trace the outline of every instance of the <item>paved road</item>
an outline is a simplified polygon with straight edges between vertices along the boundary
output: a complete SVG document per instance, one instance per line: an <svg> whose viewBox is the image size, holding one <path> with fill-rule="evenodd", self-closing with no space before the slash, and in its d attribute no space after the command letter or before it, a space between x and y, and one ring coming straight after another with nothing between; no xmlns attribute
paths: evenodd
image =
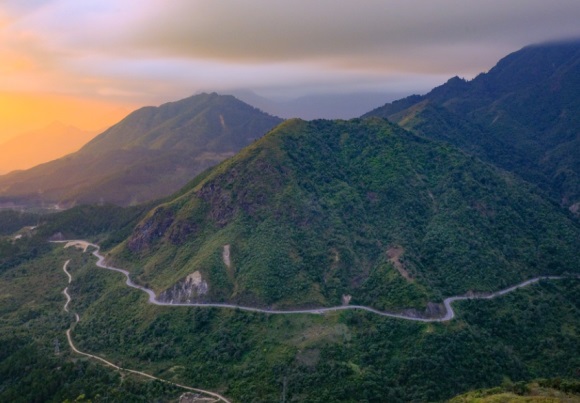
<svg viewBox="0 0 580 403"><path fill-rule="evenodd" d="M175 303L158 301L156 295L153 290L147 288L136 284L130 279L130 273L126 270L109 266L105 262L105 257L99 253L100 249L98 245L81 240L71 240L67 241L62 241L68 246L75 246L83 248L86 251L89 246L94 248L93 254L98 260L96 264L98 267L122 273L126 278L126 284L130 287L140 290L148 294L150 303L155 305L166 306L210 307L230 309L271 314L324 314L322 313L344 310L364 310L378 315L406 320L422 322L443 322L452 320L456 315L452 307L452 303L459 300L478 299L492 299L511 292L515 290L537 282L541 280L554 280L568 278L567 276L539 276L525 281L508 288L489 294L454 296L446 298L443 302L446 312L442 317L432 318L428 318L406 314L393 313L381 311L370 307L358 305L349 305L309 309L287 310L280 310L266 309L222 303Z"/></svg>
<svg viewBox="0 0 580 403"><path fill-rule="evenodd" d="M68 293L68 286L62 291L65 296L67 300L64 306L64 308L65 312L69 312L68 307L69 303L71 302L71 298L69 294ZM63 270L68 277L68 283L70 284L72 280L71 274L67 271L67 267L70 261L70 259L65 262L63 266Z"/></svg>
<svg viewBox="0 0 580 403"><path fill-rule="evenodd" d="M221 401L227 403L232 403L228 399L216 393L209 391L192 387L168 381L140 371L120 367L101 357L78 350L74 344L72 338L71 333L73 326L73 324L66 332L68 344L75 353L97 360L117 370L131 373L179 387L186 390L211 396L216 399L211 402L217 402ZM67 300L63 308L67 312L69 312L68 306L71 301L71 297L68 293L68 285L63 291L64 295L66 296ZM63 266L63 270L68 277L68 283L72 283L72 277L66 268L71 260L67 260ZM79 315L75 313L76 324L80 321Z"/></svg>

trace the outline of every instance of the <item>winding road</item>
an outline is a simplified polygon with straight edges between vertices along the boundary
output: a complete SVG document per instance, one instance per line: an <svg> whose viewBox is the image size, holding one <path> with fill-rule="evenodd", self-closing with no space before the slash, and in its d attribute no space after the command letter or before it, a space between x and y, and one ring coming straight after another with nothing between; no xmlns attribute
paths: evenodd
<svg viewBox="0 0 580 403"><path fill-rule="evenodd" d="M71 297L68 293L68 286L62 291L65 296L67 300L64 306L64 311L69 313L68 306L71 301ZM69 272L68 273L67 267L70 261L70 259L65 262L63 266L63 270L68 277L68 283L69 285L72 281L72 277Z"/></svg>
<svg viewBox="0 0 580 403"><path fill-rule="evenodd" d="M217 393L176 383L139 371L121 367L101 357L78 350L73 342L71 334L74 324L71 324L71 326L66 332L67 341L72 350L76 353L99 361L117 370L131 373L145 377L184 389L190 391L210 396L216 400L211 400L211 402L217 402L221 401L227 403L231 403L231 401ZM71 301L71 297L68 293L68 286L63 290L63 294L66 296L67 300L63 308L65 312L69 312L68 306ZM68 284L72 283L72 277L67 268L70 260L67 260L63 266L63 271L68 277ZM84 251L86 251L87 246L97 246L92 244L84 243ZM75 313L76 324L80 321L79 314ZM79 247L80 243L75 243L71 244L67 243L65 247L74 245Z"/></svg>
<svg viewBox="0 0 580 403"><path fill-rule="evenodd" d="M222 303L173 303L158 301L156 295L153 290L147 288L134 283L130 277L130 273L126 270L109 266L105 262L105 257L99 253L100 249L98 245L82 240L71 240L67 241L55 241L61 243L66 243L65 247L75 246L87 251L88 247L92 247L95 249L92 253L98 260L96 264L98 267L122 273L126 278L126 284L130 287L140 290L148 294L150 304L164 306L212 307L217 308L234 309L244 311L271 314L323 314L327 312L346 310L364 310L378 315L406 320L421 322L445 322L451 320L456 316L451 304L456 301L462 300L481 299L492 299L514 291L518 289L537 282L541 280L556 280L560 279L571 278L571 276L539 276L499 291L487 294L454 296L446 298L443 302L446 311L444 316L433 318L429 318L400 313L394 313L382 311L367 306L355 305L347 305L309 309L287 310L280 310L266 309ZM579 274L573 278L580 278Z"/></svg>
<svg viewBox="0 0 580 403"><path fill-rule="evenodd" d="M158 301L154 291L145 287L135 284L130 277L130 273L126 270L109 266L105 262L105 257L99 253L100 249L99 245L81 240L72 240L68 241L52 241L56 243L65 243L65 248L73 246L87 251L89 247L95 248L92 254L98 259L95 266L122 273L126 278L126 284L130 287L140 290L148 294L149 303L162 306L176 306L207 307L231 309L269 314L323 314L327 312L346 310L364 310L382 316L420 322L443 322L451 320L456 316L451 304L458 300L481 299L493 299L542 280L554 280L568 278L572 276L538 276L497 292L486 294L455 296L444 299L445 315L437 318L428 318L399 313L384 312L370 307L357 305L348 305L310 309L286 310L273 310L221 303L170 303ZM79 315L75 313L75 321L66 332L68 344L75 353L97 360L119 371L131 373L178 387L190 391L210 396L215 399L211 402L220 402L231 403L228 399L217 393L176 383L139 371L121 367L101 357L78 350L74 345L71 334L75 324L80 321ZM72 299L68 292L68 286L63 289L66 300L63 310L69 312L69 305ZM72 283L72 276L67 270L70 259L64 263L62 268L68 279L68 284ZM580 274L573 277L580 278Z"/></svg>

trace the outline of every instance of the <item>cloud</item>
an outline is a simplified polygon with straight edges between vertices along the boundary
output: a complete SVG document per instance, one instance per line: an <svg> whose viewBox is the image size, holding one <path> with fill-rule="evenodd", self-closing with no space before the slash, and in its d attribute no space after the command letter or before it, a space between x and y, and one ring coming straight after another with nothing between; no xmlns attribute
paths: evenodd
<svg viewBox="0 0 580 403"><path fill-rule="evenodd" d="M171 100L202 89L226 91L230 88L250 88L272 92L276 90L297 93L367 90L386 91L405 87L410 91L426 90L453 74L470 77L493 66L500 57L530 43L580 35L580 2L576 0L488 0L484 1L466 0L363 0L355 1L317 0L243 0L83 0L6 0L0 4L0 56L4 62L0 69L0 90L36 89L108 99L129 99L145 103L155 99Z"/></svg>
<svg viewBox="0 0 580 403"><path fill-rule="evenodd" d="M230 63L281 63L301 61L368 69L370 64L385 68L408 71L423 71L426 60L436 60L433 67L439 71L451 69L458 60L465 68L474 69L480 66L481 58L476 56L473 64L468 62L483 49L488 52L493 48L503 52L534 42L579 34L580 5L577 0L560 0L548 3L543 0L488 0L484 2L460 0L427 1L421 0L394 1L376 0L341 2L330 0L284 2L267 0L229 0L173 1L170 8L165 1L156 0L128 26L128 31L119 39L124 48L138 54L155 54L160 56L218 60Z"/></svg>

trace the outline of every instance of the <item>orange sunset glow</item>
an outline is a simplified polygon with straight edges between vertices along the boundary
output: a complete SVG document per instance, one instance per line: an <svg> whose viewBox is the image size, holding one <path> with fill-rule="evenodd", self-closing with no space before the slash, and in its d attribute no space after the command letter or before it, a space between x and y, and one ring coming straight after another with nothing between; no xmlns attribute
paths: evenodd
<svg viewBox="0 0 580 403"><path fill-rule="evenodd" d="M170 3L160 0L127 1L99 0L41 0L27 1L7 0L0 3L0 157L2 143L24 132L41 129L56 121L84 130L99 131L108 127L136 108L176 100L204 91L236 94L240 91L277 102L308 96L329 99L337 95L377 100L359 107L358 113L344 114L322 116L322 109L311 108L309 117L350 118L386 101L379 94L404 95L423 93L454 75L469 78L490 68L499 57L530 43L580 35L576 0L562 0L555 6L547 6L544 0L516 0L507 4L502 0L473 3L448 0L438 3L410 0L403 3L379 0L337 3L332 0L272 2L261 0L237 1L177 0ZM55 146L47 137L45 148ZM283 117L302 116L289 113Z"/></svg>
<svg viewBox="0 0 580 403"><path fill-rule="evenodd" d="M0 93L0 141L8 139L16 134L40 128L56 121L63 122L83 129L95 131L102 130L115 123L134 109L134 105L128 105L59 95L37 94Z"/></svg>

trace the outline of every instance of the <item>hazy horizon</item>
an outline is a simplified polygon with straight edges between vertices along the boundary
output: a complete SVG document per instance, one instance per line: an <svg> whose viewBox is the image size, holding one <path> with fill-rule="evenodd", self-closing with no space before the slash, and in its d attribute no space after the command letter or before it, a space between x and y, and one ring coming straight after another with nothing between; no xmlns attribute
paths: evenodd
<svg viewBox="0 0 580 403"><path fill-rule="evenodd" d="M43 127L56 120L87 130L95 130L111 125L136 108L177 100L203 91L227 94L248 90L279 105L303 97L322 100L309 106L309 111L327 118L329 105L349 105L340 99L356 93L361 101L385 94L385 100L414 93L423 93L457 75L468 79L488 70L502 57L527 45L567 38L580 37L580 3L575 0L561 0L549 3L538 0L517 0L507 3L494 0L482 3L447 0L426 3L419 0L405 2L370 0L340 3L328 0L316 2L274 2L251 0L241 3L230 0L221 2L177 0L171 3L155 0L117 2L110 0L36 0L27 2L8 0L0 5L0 54L3 59L0 80L0 143L19 133Z"/></svg>

